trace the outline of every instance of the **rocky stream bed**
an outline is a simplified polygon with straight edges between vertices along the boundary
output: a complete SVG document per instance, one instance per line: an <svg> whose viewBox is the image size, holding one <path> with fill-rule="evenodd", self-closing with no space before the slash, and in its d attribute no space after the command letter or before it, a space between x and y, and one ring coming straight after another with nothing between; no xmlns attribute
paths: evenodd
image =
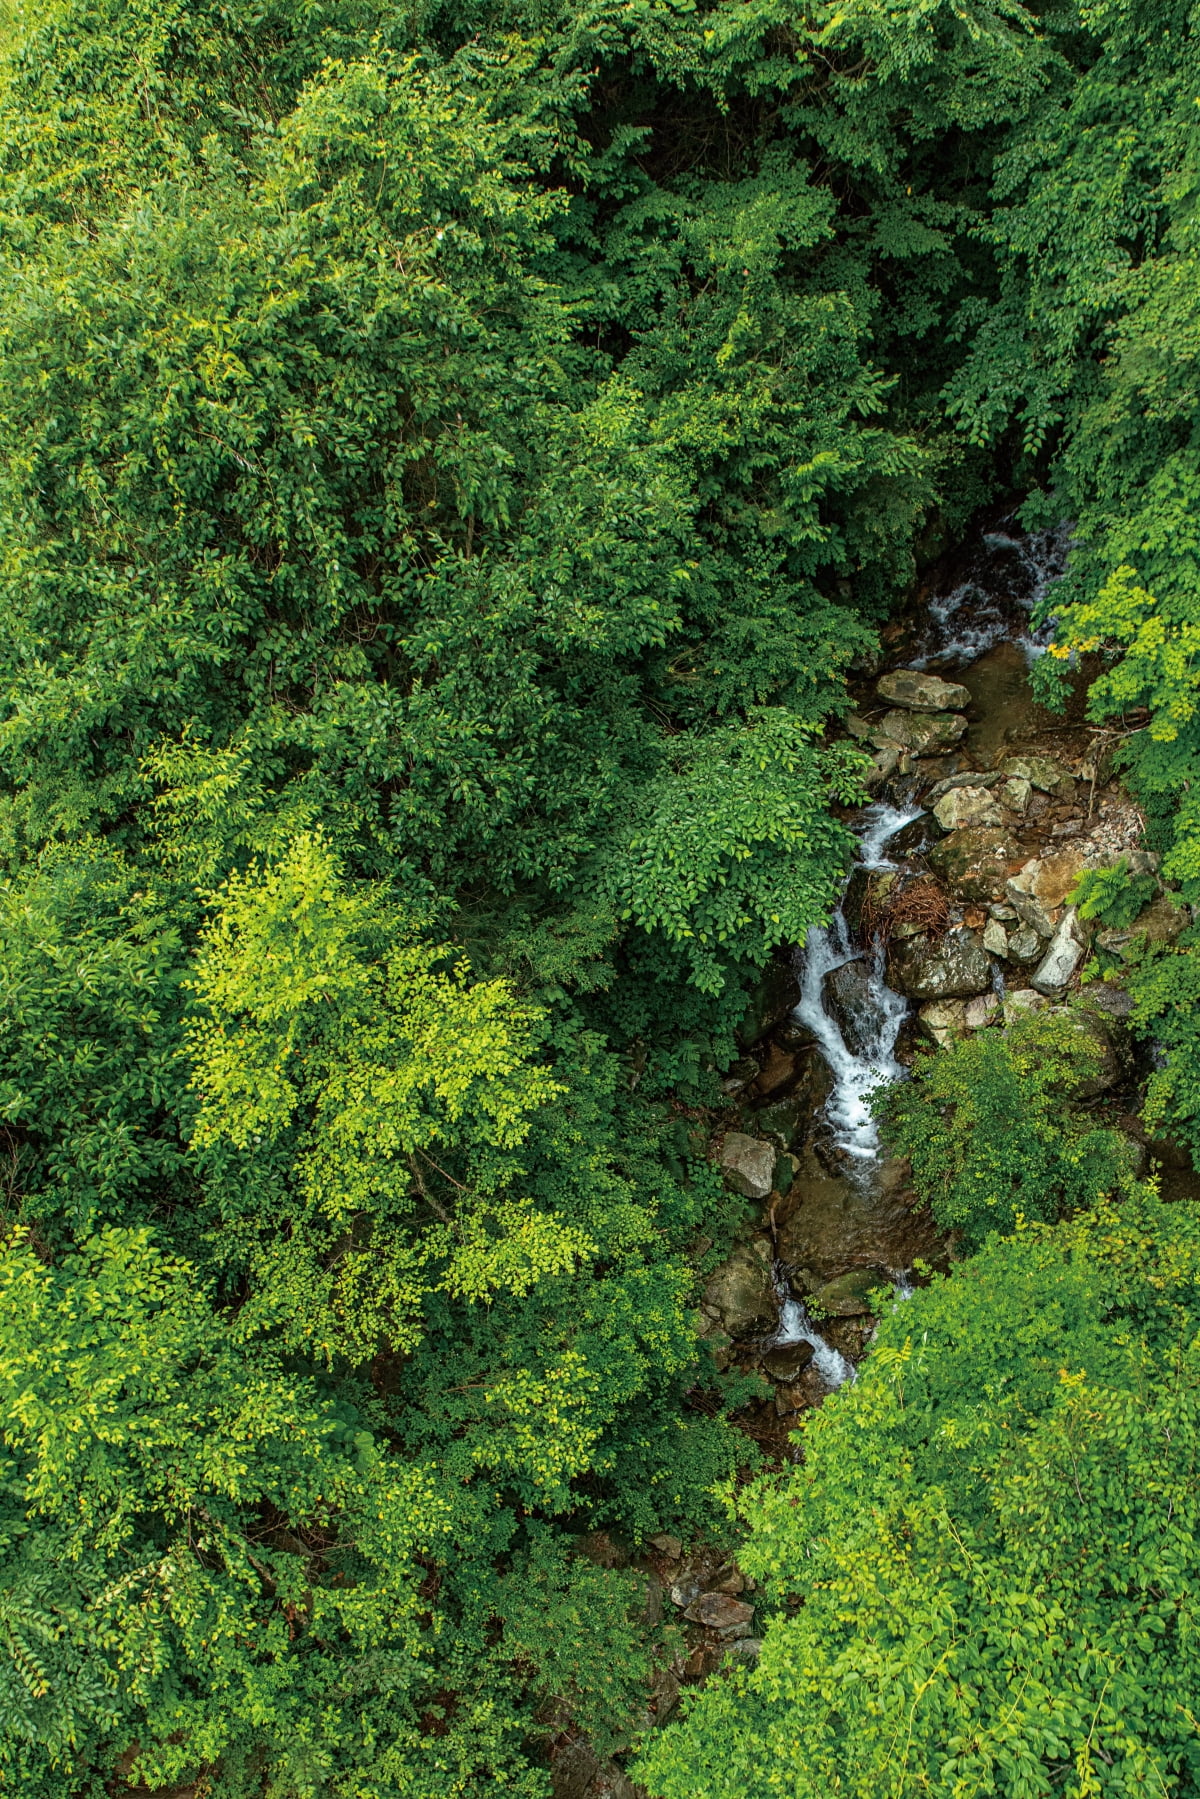
<svg viewBox="0 0 1200 1799"><path fill-rule="evenodd" d="M774 1461L794 1458L798 1416L853 1376L874 1332L873 1295L909 1296L920 1269L945 1269L955 1252L911 1189L909 1165L883 1155L869 1100L878 1087L904 1078L916 1055L975 1031L1001 1029L1022 1010L1068 1006L1103 1049L1102 1069L1082 1097L1138 1140L1144 1161L1157 1158L1167 1191L1196 1185L1189 1163L1168 1144L1146 1144L1136 1120L1140 1062L1125 1022L1132 1005L1120 979L1120 961L1138 938L1173 940L1192 915L1159 881L1142 814L1113 773L1119 734L1086 724L1084 670L1064 717L1036 704L1028 675L1040 648L1029 613L1064 564L1066 532L1028 538L1000 525L942 565L907 616L886 632L885 657L859 681L845 731L871 753L873 803L847 819L860 844L837 915L769 968L742 1034L745 1054L722 1078L729 1108L711 1124L710 1154L752 1211L728 1258L706 1281L701 1327L718 1367L759 1373L769 1394L742 1413L742 1425ZM676 1612L688 1648L658 1681L649 1712L660 1723L673 1709L681 1684L702 1679L726 1658L757 1656L753 1594L735 1564L660 1536L644 1559L653 1607ZM1125 857L1130 872L1155 875L1158 891L1128 931L1096 931L1067 901L1082 871ZM581 1742L554 1763L558 1799L631 1788L615 1762L601 1766ZM1115 957L1115 979L1079 982L1094 944ZM596 1560L622 1561L621 1549L601 1533L582 1546Z"/></svg>

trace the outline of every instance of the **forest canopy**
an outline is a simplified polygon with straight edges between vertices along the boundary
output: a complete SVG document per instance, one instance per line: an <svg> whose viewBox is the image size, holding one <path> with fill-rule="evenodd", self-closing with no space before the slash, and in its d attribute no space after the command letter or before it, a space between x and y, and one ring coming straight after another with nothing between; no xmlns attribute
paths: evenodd
<svg viewBox="0 0 1200 1799"><path fill-rule="evenodd" d="M1189 10L949 0L797 9L778 0L382 5L366 0L11 0L0 29L0 1794L71 1799L140 1791L255 1799L546 1798L551 1744L573 1734L632 1762L653 1793L1195 1794L1196 1218L1136 1185L1102 1131L1060 1130L1036 1069L988 1047L904 1100L950 1224L967 1224L981 1253L883 1325L864 1378L813 1417L805 1468L754 1482L759 1453L730 1420L745 1396L697 1334L696 1295L744 1222L702 1130L777 955L830 915L847 868L868 759L833 727L918 575L990 503L1075 526L1041 690L1053 701L1071 656L1093 658L1090 716L1121 725L1121 763L1185 901L1200 902L1200 586L1196 216L1200 75ZM676 1651L637 1574L578 1552L594 1533L740 1542L773 1618L759 1668L712 1681L679 1726L647 1736L647 1681ZM1134 972L1135 1026L1160 1045L1145 1121L1200 1151L1200 945ZM1026 1232L1008 1202L960 1198L993 1133L1027 1164ZM972 1144L928 1136L928 1107L981 1094ZM1076 1215L1057 1225L1036 1184L1069 1187Z"/></svg>

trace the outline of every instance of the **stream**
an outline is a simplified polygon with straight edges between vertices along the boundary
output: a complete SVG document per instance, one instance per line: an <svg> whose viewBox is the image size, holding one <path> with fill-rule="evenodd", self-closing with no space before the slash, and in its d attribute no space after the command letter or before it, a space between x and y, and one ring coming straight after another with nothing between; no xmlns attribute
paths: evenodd
<svg viewBox="0 0 1200 1799"><path fill-rule="evenodd" d="M894 1055L899 1032L910 1003L885 984L883 947L876 941L865 951L856 948L840 903L829 925L811 927L798 965L801 999L792 1016L811 1031L833 1078L833 1088L824 1110L836 1147L846 1156L853 1180L868 1193L879 1179L881 1157L878 1127L870 1105L874 1092L903 1078L905 1071ZM775 1278L781 1306L777 1345L806 1342L813 1348L813 1362L826 1385L833 1390L854 1377L853 1365L818 1332L801 1301L790 1292L782 1269L777 1268ZM825 981L837 968L867 957L870 967L859 1033L861 1047L857 1053L847 1045L842 1030L823 1004ZM866 808L858 820L856 864L873 871L898 866L885 855L890 839L923 814L919 806L903 810L882 802ZM899 1294L906 1298L912 1290L904 1272L893 1279Z"/></svg>
<svg viewBox="0 0 1200 1799"><path fill-rule="evenodd" d="M791 1017L795 1026L808 1033L829 1074L829 1089L815 1109L814 1127L826 1168L807 1182L837 1216L850 1265L871 1261L902 1301L911 1295L912 1233L898 1227L894 1172L882 1151L871 1099L880 1089L906 1077L896 1048L912 1003L887 985L884 948L877 937L857 943L841 903L828 925L811 928L794 962L801 995ZM1043 647L1049 628L1034 628L1030 615L1065 568L1071 528L1065 525L1026 536L1005 520L949 557L892 663L968 681L977 718L962 749L988 766L1005 742L1023 735L1040 712L1029 693L1028 669ZM774 1279L780 1311L774 1346L805 1343L812 1347L814 1368L828 1391L854 1378L854 1365L818 1328L797 1292L796 1272L777 1246ZM894 838L926 813L913 797L918 784L914 778L896 784L891 797L864 808L851 823L858 842L855 867L875 871L902 867L888 854ZM835 1009L830 1008L830 977L853 962L863 964L848 1006L844 988ZM888 1249L910 1255L909 1268L891 1268ZM993 979L1003 992L1001 969L993 964ZM843 901L854 876L853 868L843 889Z"/></svg>

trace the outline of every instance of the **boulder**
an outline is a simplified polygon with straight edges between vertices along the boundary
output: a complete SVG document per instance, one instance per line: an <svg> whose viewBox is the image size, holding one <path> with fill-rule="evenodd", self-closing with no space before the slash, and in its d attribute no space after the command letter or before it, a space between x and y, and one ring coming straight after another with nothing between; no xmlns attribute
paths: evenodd
<svg viewBox="0 0 1200 1799"><path fill-rule="evenodd" d="M896 772L901 756L901 749L899 745L889 742L878 743L877 752L865 773L864 780L868 789L879 788Z"/></svg>
<svg viewBox="0 0 1200 1799"><path fill-rule="evenodd" d="M872 742L880 749L893 745L919 756L956 744L967 730L967 719L955 713L939 713L924 715L894 710L888 712L872 734Z"/></svg>
<svg viewBox="0 0 1200 1799"><path fill-rule="evenodd" d="M1010 867L1018 858L1020 851L1003 830L983 827L971 827L955 831L933 846L928 853L928 861L933 869L958 897L968 900L985 901L998 898L1003 891Z"/></svg>
<svg viewBox="0 0 1200 1799"><path fill-rule="evenodd" d="M761 1364L768 1377L779 1383L789 1384L795 1380L813 1360L814 1352L813 1346L805 1341L777 1346L767 1351L761 1358Z"/></svg>
<svg viewBox="0 0 1200 1799"><path fill-rule="evenodd" d="M1003 923L995 919L989 919L983 931L982 941L984 949L991 955L1007 958L1009 946L1008 934Z"/></svg>
<svg viewBox="0 0 1200 1799"><path fill-rule="evenodd" d="M938 942L927 938L910 939L892 947L888 975L889 983L897 992L918 1000L966 998L989 989L992 984L991 963L977 935L963 927L948 931Z"/></svg>
<svg viewBox="0 0 1200 1799"><path fill-rule="evenodd" d="M788 1150L807 1127L809 1109L804 1095L796 1094L776 1102L755 1112L753 1122L758 1131L769 1138L780 1150Z"/></svg>
<svg viewBox="0 0 1200 1799"><path fill-rule="evenodd" d="M1006 1025L1010 1025L1018 1018L1028 1012L1041 1010L1049 1006L1049 1000L1043 995L1029 988L1011 990L1006 993L1002 1002L1004 1021Z"/></svg>
<svg viewBox="0 0 1200 1799"><path fill-rule="evenodd" d="M1085 953L1085 944L1075 908L1070 908L1065 913L1041 963L1031 978L1033 988L1044 994L1054 996L1064 991L1073 977Z"/></svg>
<svg viewBox="0 0 1200 1799"><path fill-rule="evenodd" d="M855 1055L861 1055L878 1032L879 1024L878 1010L870 995L870 976L863 960L854 960L832 971L824 983L823 1000L826 1009L838 1025L848 1049Z"/></svg>
<svg viewBox="0 0 1200 1799"><path fill-rule="evenodd" d="M943 1047L955 1038L963 1035L967 1027L966 1013L967 1003L961 999L927 1001L918 1009L918 1018L921 1026L939 1047Z"/></svg>
<svg viewBox="0 0 1200 1799"><path fill-rule="evenodd" d="M940 826L947 832L973 827L992 827L1001 825L1002 816L1000 808L991 792L983 787L952 786L931 808Z"/></svg>
<svg viewBox="0 0 1200 1799"><path fill-rule="evenodd" d="M878 696L891 705L922 713L934 713L960 710L970 704L970 693L966 687L914 670L893 671L881 677L876 686Z"/></svg>
<svg viewBox="0 0 1200 1799"><path fill-rule="evenodd" d="M1149 904L1126 931L1102 931L1097 939L1101 947L1124 957L1126 950L1138 939L1154 943L1173 943L1191 923L1190 911L1170 894L1163 893Z"/></svg>
<svg viewBox="0 0 1200 1799"><path fill-rule="evenodd" d="M1013 880L1006 884L1006 896L1022 924L1029 927L1040 937L1049 939L1054 933L1055 925L1040 902L1027 893Z"/></svg>
<svg viewBox="0 0 1200 1799"><path fill-rule="evenodd" d="M923 799L926 808L931 808L947 793L956 788L993 788L1001 781L1000 771L968 771L963 773L945 777L933 785Z"/></svg>
<svg viewBox="0 0 1200 1799"><path fill-rule="evenodd" d="M1084 1000L1073 1008L1071 1016L1076 1028L1090 1037L1100 1055L1100 1063L1095 1072L1077 1084L1070 1097L1077 1100L1091 1098L1120 1085L1129 1071L1129 1058L1124 1029L1113 1019L1091 1009Z"/></svg>
<svg viewBox="0 0 1200 1799"><path fill-rule="evenodd" d="M725 1333L733 1340L759 1335L777 1324L778 1310L772 1278L770 1249L763 1239L755 1238L750 1241L737 1244L728 1260L711 1275L705 1288L703 1310L718 1320Z"/></svg>
<svg viewBox="0 0 1200 1799"><path fill-rule="evenodd" d="M810 1302L814 1310L825 1316L852 1317L869 1314L871 1310L867 1297L872 1290L890 1284L888 1273L878 1268L862 1268L849 1271L822 1286L813 1294Z"/></svg>
<svg viewBox="0 0 1200 1799"><path fill-rule="evenodd" d="M749 1635L755 1608L746 1602L728 1594L709 1592L703 1594L683 1611L685 1618L728 1637L744 1637Z"/></svg>
<svg viewBox="0 0 1200 1799"><path fill-rule="evenodd" d="M1052 758L1034 755L1006 758L1000 767L1004 777L1026 780L1034 787L1059 799L1071 799L1075 794L1075 779L1064 765Z"/></svg>
<svg viewBox="0 0 1200 1799"><path fill-rule="evenodd" d="M1032 797L1032 784L1026 779L1019 777L1011 777L1004 781L999 791L999 797L1002 803L1012 811L1022 815L1027 811Z"/></svg>
<svg viewBox="0 0 1200 1799"><path fill-rule="evenodd" d="M758 1200L766 1198L771 1192L775 1158L775 1147L770 1143L737 1131L726 1133L722 1147L720 1161L726 1185L747 1198Z"/></svg>
<svg viewBox="0 0 1200 1799"><path fill-rule="evenodd" d="M1075 846L1059 850L1025 864L1014 878L1010 892L1021 891L1039 901L1044 909L1061 906L1077 883L1087 864L1087 857L1082 847Z"/></svg>
<svg viewBox="0 0 1200 1799"><path fill-rule="evenodd" d="M1021 925L1020 929L1009 936L1007 956L1009 960L1023 964L1032 963L1041 956L1045 940L1027 925Z"/></svg>
<svg viewBox="0 0 1200 1799"><path fill-rule="evenodd" d="M747 1012L737 1030L738 1043L744 1048L749 1048L785 1019L798 1003L800 995L796 975L789 961L777 960L768 964L759 978L750 996Z"/></svg>
<svg viewBox="0 0 1200 1799"><path fill-rule="evenodd" d="M753 1083L753 1096L756 1102L761 1099L768 1099L790 1088L797 1076L798 1060L795 1052L771 1040L760 1050L759 1059L760 1065L758 1073Z"/></svg>
<svg viewBox="0 0 1200 1799"><path fill-rule="evenodd" d="M984 1028L996 1020L1000 1013L1001 1002L998 994L994 991L984 995L980 995L966 1002L964 1008L964 1021L967 1029L973 1031Z"/></svg>

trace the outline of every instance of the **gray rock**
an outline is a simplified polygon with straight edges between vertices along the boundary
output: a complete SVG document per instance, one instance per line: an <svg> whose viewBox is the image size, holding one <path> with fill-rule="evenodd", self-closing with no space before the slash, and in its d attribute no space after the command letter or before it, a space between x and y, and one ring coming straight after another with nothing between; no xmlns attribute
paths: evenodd
<svg viewBox="0 0 1200 1799"><path fill-rule="evenodd" d="M1000 782L1001 776L998 770L992 771L971 771L945 777L937 782L925 795L924 803L927 808L932 808L942 796L955 788L993 788Z"/></svg>
<svg viewBox="0 0 1200 1799"><path fill-rule="evenodd" d="M1019 777L1011 777L1002 784L999 796L1003 804L1016 813L1023 815L1028 809L1032 796L1032 784L1026 779Z"/></svg>
<svg viewBox="0 0 1200 1799"><path fill-rule="evenodd" d="M1005 777L1027 780L1032 786L1061 799L1071 799L1075 790L1074 776L1062 764L1052 758L1034 755L1009 757L1002 763L1001 772Z"/></svg>
<svg viewBox="0 0 1200 1799"><path fill-rule="evenodd" d="M1007 958L1009 945L1007 931L1000 921L990 918L984 929L982 939L984 949L990 954Z"/></svg>
<svg viewBox="0 0 1200 1799"><path fill-rule="evenodd" d="M1000 825L1002 818L1000 807L988 789L958 785L950 788L932 807L935 818L946 832L973 827L992 827Z"/></svg>
<svg viewBox="0 0 1200 1799"><path fill-rule="evenodd" d="M1008 959L1023 964L1032 963L1041 956L1045 940L1027 925L1021 925L1020 929L1009 937Z"/></svg>
<svg viewBox="0 0 1200 1799"><path fill-rule="evenodd" d="M877 751L865 775L865 784L869 789L878 788L894 774L900 761L902 751L899 745L890 742L878 743Z"/></svg>
<svg viewBox="0 0 1200 1799"><path fill-rule="evenodd" d="M727 1185L748 1199L765 1199L771 1191L775 1159L775 1147L770 1143L737 1131L726 1133L722 1147L720 1161Z"/></svg>
<svg viewBox="0 0 1200 1799"><path fill-rule="evenodd" d="M881 677L876 686L877 695L890 704L923 713L961 710L968 705L971 697L967 688L959 684L950 683L938 677L910 669L893 671Z"/></svg>
<svg viewBox="0 0 1200 1799"><path fill-rule="evenodd" d="M1084 956L1085 947L1079 928L1075 908L1069 908L1064 915L1044 957L1031 979L1033 987L1043 994L1054 996L1063 992L1070 982Z"/></svg>
<svg viewBox="0 0 1200 1799"><path fill-rule="evenodd" d="M976 934L964 928L950 930L939 942L924 938L911 939L893 947L889 963L889 985L905 996L919 1000L965 998L990 989L992 984L991 963Z"/></svg>
<svg viewBox="0 0 1200 1799"><path fill-rule="evenodd" d="M719 1321L724 1331L733 1340L759 1335L776 1325L778 1312L771 1272L770 1250L764 1239L756 1238L737 1244L730 1256L709 1278L704 1293L704 1308Z"/></svg>
<svg viewBox="0 0 1200 1799"><path fill-rule="evenodd" d="M649 1538L649 1543L669 1560L676 1561L681 1558L683 1545L680 1539L668 1533L659 1533Z"/></svg>
<svg viewBox="0 0 1200 1799"><path fill-rule="evenodd" d="M1054 934L1055 925L1040 902L1031 895L1025 892L1013 881L1006 883L1006 896L1019 919L1041 937L1048 939Z"/></svg>
<svg viewBox="0 0 1200 1799"><path fill-rule="evenodd" d="M726 1657L751 1665L757 1664L763 1645L764 1639L756 1637L743 1637L730 1643L725 1652Z"/></svg>
<svg viewBox="0 0 1200 1799"><path fill-rule="evenodd" d="M1005 1025L1012 1024L1015 1020L1028 1012L1041 1010L1049 1006L1049 1000L1043 995L1029 988L1011 990L1006 993L1002 1002Z"/></svg>
<svg viewBox="0 0 1200 1799"><path fill-rule="evenodd" d="M952 713L918 714L894 710L888 712L872 735L872 742L880 748L893 745L917 755L927 754L937 749L949 747L958 742L967 729L967 720L960 715Z"/></svg>

